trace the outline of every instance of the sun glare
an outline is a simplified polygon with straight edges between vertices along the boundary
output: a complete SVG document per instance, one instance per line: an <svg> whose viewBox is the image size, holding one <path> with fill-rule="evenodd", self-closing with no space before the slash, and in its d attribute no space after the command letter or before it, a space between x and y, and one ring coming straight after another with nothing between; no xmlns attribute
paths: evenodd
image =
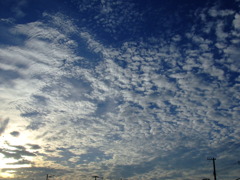
<svg viewBox="0 0 240 180"><path fill-rule="evenodd" d="M11 158L6 158L2 155L0 153L0 167L3 168L16 168L27 167L31 167L31 165L27 164L14 164L18 162L18 160Z"/></svg>
<svg viewBox="0 0 240 180"><path fill-rule="evenodd" d="M30 163L25 163L27 164L22 163L25 159L26 161L27 162L32 162L34 161L34 157L32 156L26 156L22 155L18 158L20 159L16 159L19 149L17 148L25 147L23 148L27 148L26 144L31 144L31 139L24 135L23 134L20 138L16 139L16 137L11 136L7 134L0 138L0 150L1 148L0 157L0 167L2 170L3 171L0 170L0 179L3 178L14 178L14 174L17 172L13 170L15 169L27 167L31 167L33 165ZM31 152L30 150L26 149L26 151ZM6 169L11 169L11 171L9 170Z"/></svg>
<svg viewBox="0 0 240 180"><path fill-rule="evenodd" d="M12 171L10 172L0 172L0 178L14 178L14 175Z"/></svg>

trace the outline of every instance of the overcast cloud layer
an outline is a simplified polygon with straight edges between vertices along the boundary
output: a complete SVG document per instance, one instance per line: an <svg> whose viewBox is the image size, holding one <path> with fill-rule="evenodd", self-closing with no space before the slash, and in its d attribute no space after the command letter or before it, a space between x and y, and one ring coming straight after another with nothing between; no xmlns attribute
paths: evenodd
<svg viewBox="0 0 240 180"><path fill-rule="evenodd" d="M181 14L187 4L179 4L174 16L166 17L171 13L166 9L159 7L151 9L154 4L148 3L145 7L134 1L85 1L71 1L77 15L69 14L65 11L43 11L39 19L23 22L18 20L27 16L23 8L31 5L31 1L20 1L12 11L16 13L14 18L1 18L0 23L1 42L0 47L0 127L1 140L2 178L4 173L11 175L16 179L33 178L44 179L47 174L54 174L56 179L90 179L94 175L110 179L164 179L185 180L208 178L212 178L212 161L207 161L207 157L217 157L218 180L227 180L239 178L239 167L237 163L239 154L240 125L239 121L240 113L240 24L239 1L234 2L235 7L225 7L222 2L207 3ZM189 20L185 28L181 26L183 20Z"/></svg>

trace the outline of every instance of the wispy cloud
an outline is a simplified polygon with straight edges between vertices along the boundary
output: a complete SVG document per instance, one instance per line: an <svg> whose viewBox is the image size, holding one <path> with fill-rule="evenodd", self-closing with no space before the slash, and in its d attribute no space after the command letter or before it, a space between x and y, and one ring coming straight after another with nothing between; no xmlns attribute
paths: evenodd
<svg viewBox="0 0 240 180"><path fill-rule="evenodd" d="M23 18L26 14L27 13L23 11L23 8L27 6L28 2L27 4L27 0L19 0L21 1L17 1L15 5L15 6L12 7L11 10L15 15L17 18Z"/></svg>

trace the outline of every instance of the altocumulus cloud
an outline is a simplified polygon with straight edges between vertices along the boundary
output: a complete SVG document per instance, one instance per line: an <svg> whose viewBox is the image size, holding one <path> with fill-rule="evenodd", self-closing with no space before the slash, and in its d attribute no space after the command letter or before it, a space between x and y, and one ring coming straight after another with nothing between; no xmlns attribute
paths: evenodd
<svg viewBox="0 0 240 180"><path fill-rule="evenodd" d="M109 178L124 177L131 179L181 179L193 176L197 178L208 175L206 157L216 155L223 167L239 153L240 78L239 51L240 21L239 14L232 10L219 10L217 5L209 9L199 9L192 13L198 23L194 23L190 29L178 34L168 32L161 36L123 42L117 47L104 44L88 27L78 27L72 19L62 14L43 14L43 20L24 24L13 24L7 27L10 37L19 39L17 44L2 45L0 49L1 91L0 100L4 103L0 104L3 119L9 117L13 126L8 127L9 119L2 120L0 134L9 133L15 138L21 138L22 134L30 132L33 140L22 146L8 145L8 150L2 148L1 153L7 158L11 157L20 160L11 164L32 164L31 160L25 160L24 156L37 156L39 165L47 164L50 168L22 168L23 172L45 174L49 172L64 176L59 170L64 169L65 177L78 177L86 178L95 173ZM94 17L97 23L95 28L102 27L113 36L120 23L134 23L133 19L145 15L133 10L134 4L117 3L103 0L99 9L92 8L93 15L98 9L101 13ZM127 7L123 13L124 18L117 21L117 16L114 10L119 5L118 11ZM93 1L84 6L79 6L79 13L85 12L87 7L99 1ZM235 178L236 170L220 172L222 177L231 173ZM131 12L131 17L127 18L127 12ZM137 32L133 27L129 32ZM37 145L34 139L42 144ZM20 132L17 128L21 128L24 132ZM144 20L140 18L138 23Z"/></svg>

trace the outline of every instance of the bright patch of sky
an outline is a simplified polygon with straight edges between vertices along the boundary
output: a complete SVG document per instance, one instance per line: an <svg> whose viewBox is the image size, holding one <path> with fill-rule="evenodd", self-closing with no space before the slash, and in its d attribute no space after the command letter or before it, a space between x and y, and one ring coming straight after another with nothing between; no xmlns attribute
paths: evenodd
<svg viewBox="0 0 240 180"><path fill-rule="evenodd" d="M54 179L91 179L93 175L109 179L162 179L187 180L208 178L213 179L212 170L212 162L207 160L208 157L215 157L217 166L217 179L226 180L239 178L240 128L240 20L239 1L187 1L137 1L91 0L53 1L8 0L0 2L0 151L1 179L45 179L47 174L54 175Z"/></svg>

